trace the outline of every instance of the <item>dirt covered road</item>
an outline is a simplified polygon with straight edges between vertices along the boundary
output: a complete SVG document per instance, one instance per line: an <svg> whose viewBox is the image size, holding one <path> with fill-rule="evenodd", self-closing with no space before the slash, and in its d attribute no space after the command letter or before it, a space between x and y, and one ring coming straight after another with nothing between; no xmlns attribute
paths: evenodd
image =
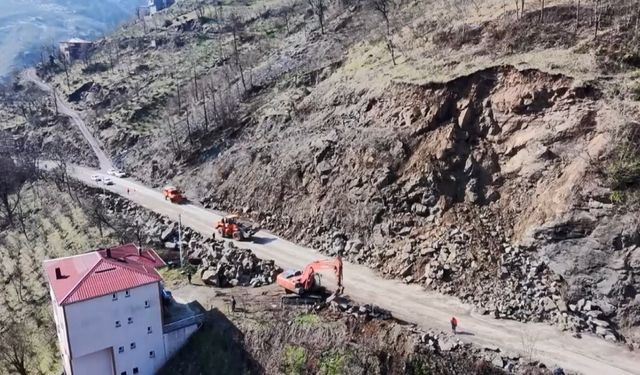
<svg viewBox="0 0 640 375"><path fill-rule="evenodd" d="M608 342L599 338L585 335L582 339L577 339L555 327L538 323L521 323L509 320L500 320L474 313L471 306L460 302L457 298L426 291L416 285L407 285L398 281L384 279L366 267L345 262L344 271L345 293L355 300L364 303L372 303L392 311L395 317L428 328L447 330L450 317L454 314L460 321L459 330L465 333L459 336L461 340L483 346L498 347L507 352L530 354L548 365L588 374L640 374L640 354L628 351L624 346ZM148 188L130 179L113 178L116 184L104 188L125 197L146 208L175 220L180 216L183 224L205 235L213 234L213 224L221 218L222 213L205 209L195 204L176 205L164 200L160 191ZM283 268L301 268L309 262L324 257L319 252L298 245L278 237L267 231L259 231L254 242L243 242L240 246L250 248L261 258L272 259ZM83 167L74 167L71 173L80 180L90 185L95 185L89 177L97 171Z"/></svg>
<svg viewBox="0 0 640 375"><path fill-rule="evenodd" d="M57 103L57 108L58 112L68 117L73 124L78 128L98 159L101 170L106 171L114 167L111 160L102 149L98 140L93 135L84 121L77 112L71 109L69 105L59 93L55 96ZM23 76L24 79L33 83L45 92L53 92L54 89L40 79L37 75L35 69L31 68L24 71Z"/></svg>

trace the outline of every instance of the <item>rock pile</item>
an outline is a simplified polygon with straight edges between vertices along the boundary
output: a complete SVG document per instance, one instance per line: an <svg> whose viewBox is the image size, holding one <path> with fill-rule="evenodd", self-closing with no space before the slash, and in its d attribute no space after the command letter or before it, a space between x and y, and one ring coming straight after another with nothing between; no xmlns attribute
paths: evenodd
<svg viewBox="0 0 640 375"><path fill-rule="evenodd" d="M184 254L189 263L198 267L197 271L206 285L223 287L234 286L248 286L257 287L273 283L277 274L282 271L275 264L273 260L264 260L260 259L248 249L237 248L233 243L207 238L187 227L182 227L182 246ZM170 251L178 251L180 242L177 224L167 218L141 208L127 200L114 195L109 195L103 200L109 214L124 214L135 222L141 223L140 232L146 243L161 246Z"/></svg>
<svg viewBox="0 0 640 375"><path fill-rule="evenodd" d="M377 306L368 304L360 305L355 304L346 298L333 295L327 299L325 303L318 307L321 308L328 306L331 311L349 314L357 318L361 318L367 320L373 319L386 320L393 318L390 312Z"/></svg>
<svg viewBox="0 0 640 375"><path fill-rule="evenodd" d="M273 260L260 260L250 249L239 249L233 243L213 240L203 241L189 241L189 261L198 265L198 272L203 282L208 285L221 287L234 286L248 286L257 287L273 283L277 275L281 270L275 264Z"/></svg>
<svg viewBox="0 0 640 375"><path fill-rule="evenodd" d="M426 331L412 326L409 330L410 334L418 337L419 350L437 352L435 353L458 352L464 352L471 356L483 359L490 363L496 367L504 370L508 373L537 373L541 374L549 372L546 366L540 363L529 360L516 353L508 353L495 346L487 346L481 347L462 342L455 336L449 333L433 330ZM533 367L538 370L533 371Z"/></svg>

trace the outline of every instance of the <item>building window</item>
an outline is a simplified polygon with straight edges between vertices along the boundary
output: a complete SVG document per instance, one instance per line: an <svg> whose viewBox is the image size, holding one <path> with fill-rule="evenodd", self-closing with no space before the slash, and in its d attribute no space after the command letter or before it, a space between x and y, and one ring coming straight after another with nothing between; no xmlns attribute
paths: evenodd
<svg viewBox="0 0 640 375"><path fill-rule="evenodd" d="M125 297L130 297L130 292L131 291L127 290L125 292Z"/></svg>
<svg viewBox="0 0 640 375"><path fill-rule="evenodd" d="M127 375L127 373L128 372L125 371L121 372L121 375Z"/></svg>
<svg viewBox="0 0 640 375"><path fill-rule="evenodd" d="M149 357L151 358L155 358L155 353L154 351L150 351L149 353Z"/></svg>
<svg viewBox="0 0 640 375"><path fill-rule="evenodd" d="M128 320L128 324L132 324L133 322L133 321L132 317L129 317Z"/></svg>
<svg viewBox="0 0 640 375"><path fill-rule="evenodd" d="M147 333L150 334L152 333L152 328L151 327L147 327Z"/></svg>
<svg viewBox="0 0 640 375"><path fill-rule="evenodd" d="M148 300L145 300L145 308L149 308L150 306L150 304Z"/></svg>
<svg viewBox="0 0 640 375"><path fill-rule="evenodd" d="M138 368L136 367L134 368L133 369L133 374L138 374L139 372Z"/></svg>
<svg viewBox="0 0 640 375"><path fill-rule="evenodd" d="M117 298L117 293L113 293L112 296L112 300L115 301L119 298Z"/></svg>
<svg viewBox="0 0 640 375"><path fill-rule="evenodd" d="M117 328L122 326L121 325L120 321L116 321L115 323L115 327Z"/></svg>
<svg viewBox="0 0 640 375"><path fill-rule="evenodd" d="M119 353L124 353L124 346L120 346L118 350Z"/></svg>
<svg viewBox="0 0 640 375"><path fill-rule="evenodd" d="M130 345L130 349L135 349L136 347L135 341L134 343L133 341Z"/></svg>

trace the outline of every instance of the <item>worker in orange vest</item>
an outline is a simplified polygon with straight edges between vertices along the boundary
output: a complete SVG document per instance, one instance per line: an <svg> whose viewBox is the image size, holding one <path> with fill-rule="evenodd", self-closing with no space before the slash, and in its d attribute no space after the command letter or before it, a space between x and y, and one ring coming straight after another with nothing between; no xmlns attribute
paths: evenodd
<svg viewBox="0 0 640 375"><path fill-rule="evenodd" d="M452 317L450 321L453 333L456 334L456 330L458 323L457 319L454 317Z"/></svg>

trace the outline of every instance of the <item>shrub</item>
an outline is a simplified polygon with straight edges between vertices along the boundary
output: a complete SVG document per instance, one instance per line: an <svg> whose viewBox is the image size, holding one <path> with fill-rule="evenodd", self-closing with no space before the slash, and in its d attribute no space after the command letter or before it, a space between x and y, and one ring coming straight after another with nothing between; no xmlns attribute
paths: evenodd
<svg viewBox="0 0 640 375"><path fill-rule="evenodd" d="M300 346L286 345L284 348L282 366L282 370L284 374L291 375L296 375L303 374L305 369L307 358L306 352L305 348Z"/></svg>
<svg viewBox="0 0 640 375"><path fill-rule="evenodd" d="M632 123L620 131L615 137L613 143L615 146L609 159L606 171L608 180L611 188L616 191L623 191L631 189L637 189L640 185L640 124Z"/></svg>

